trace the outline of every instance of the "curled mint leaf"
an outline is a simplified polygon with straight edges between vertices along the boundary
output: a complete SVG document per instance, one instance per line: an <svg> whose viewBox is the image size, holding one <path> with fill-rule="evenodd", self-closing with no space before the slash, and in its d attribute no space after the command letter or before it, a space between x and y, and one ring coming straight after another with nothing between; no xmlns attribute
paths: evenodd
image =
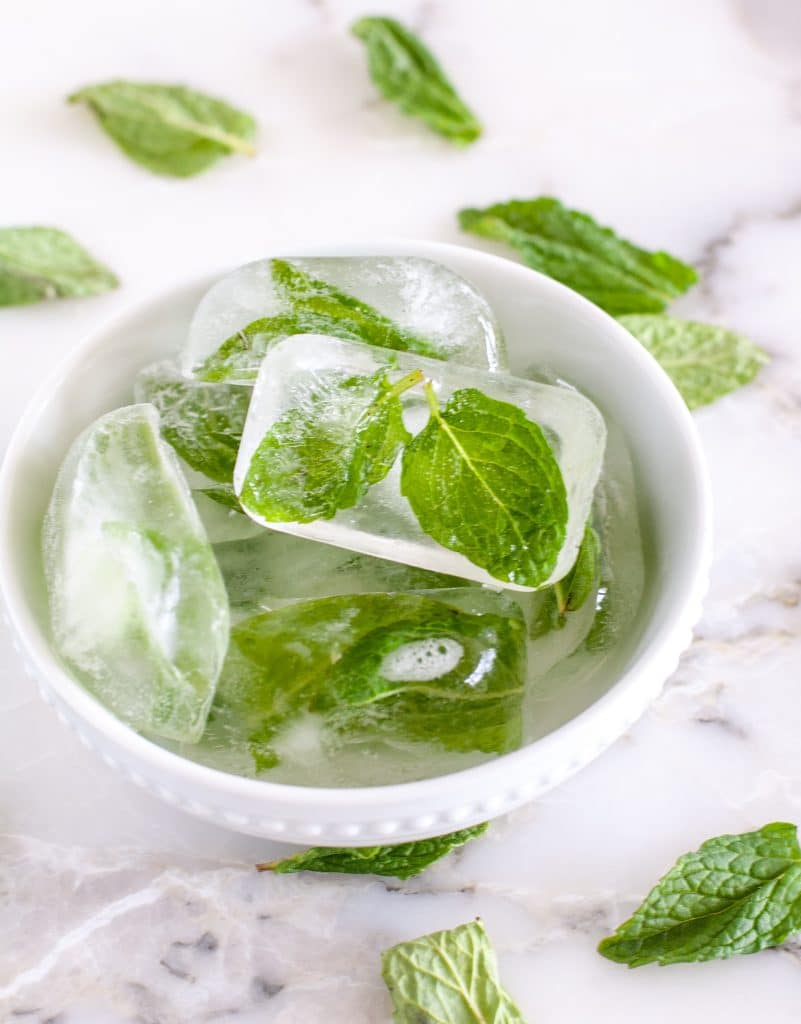
<svg viewBox="0 0 801 1024"><path fill-rule="evenodd" d="M530 629L531 638L536 638L553 630L564 628L569 614L582 608L598 586L600 573L601 559L600 539L592 526L588 524L574 565L563 579L539 592L535 598L535 608Z"/></svg>
<svg viewBox="0 0 801 1024"><path fill-rule="evenodd" d="M52 227L28 226L24 227L0 228L0 307L30 304L49 299L91 296L116 288L120 282L113 272L93 259L69 234Z"/></svg>
<svg viewBox="0 0 801 1024"><path fill-rule="evenodd" d="M517 250L526 264L574 289L613 315L658 312L664 310L668 302L687 291L698 279L693 267L662 251L651 252L638 247L597 222L587 214L567 208L556 198L540 197L532 200L514 200L480 209L463 209L458 216L462 230L511 245Z"/></svg>
<svg viewBox="0 0 801 1024"><path fill-rule="evenodd" d="M205 381L224 381L231 378L255 380L265 353L275 341L297 334L320 334L369 344L398 351L408 351L433 358L442 358L442 352L430 341L402 328L367 304L308 274L289 261L274 259L272 263L272 280L282 291L287 304L287 312L254 321L227 339L197 369L196 376Z"/></svg>
<svg viewBox="0 0 801 1024"><path fill-rule="evenodd" d="M525 666L525 627L518 609L513 615L498 601L499 613L468 613L443 601L417 595L372 593L303 601L238 622L231 630L231 642L214 703L214 725L224 743L246 743L259 771L279 763L274 740L283 728L306 713L318 716L329 749L348 743L390 739L435 743L447 750L499 753L518 748L522 738L522 703Z"/></svg>
<svg viewBox="0 0 801 1024"><path fill-rule="evenodd" d="M251 388L234 385L205 383L183 377L169 362L154 364L140 372L136 382L136 401L152 403L159 412L161 434L187 464L213 481L226 484L231 482L251 395Z"/></svg>
<svg viewBox="0 0 801 1024"><path fill-rule="evenodd" d="M355 874L366 874L407 879L417 875L455 849L484 834L489 826L485 823L437 837L394 845L356 848L315 847L275 862L256 865L259 871L273 871L280 874L304 871Z"/></svg>
<svg viewBox="0 0 801 1024"><path fill-rule="evenodd" d="M392 998L395 1024L525 1024L523 1016L501 984L498 973L497 961L482 923L477 920L449 930L438 932L393 946L382 953L382 975Z"/></svg>
<svg viewBox="0 0 801 1024"><path fill-rule="evenodd" d="M103 128L129 157L157 174L184 177L200 173L226 154L237 153L253 155L256 124L252 117L225 102L180 85L165 85L117 80L86 87L67 97L70 103L85 102L95 114Z"/></svg>
<svg viewBox="0 0 801 1024"><path fill-rule="evenodd" d="M514 405L494 399L473 388L456 390L442 410L430 385L426 386L430 415L427 426L405 446L402 463L401 487L424 531L448 549L459 552L499 580L534 588L546 581L553 570L565 538L568 510L562 473L542 429Z"/></svg>
<svg viewBox="0 0 801 1024"><path fill-rule="evenodd" d="M268 522L305 522L332 518L338 510L354 506L371 486L384 478L392 467L402 446L410 436L403 422L400 395L422 379L422 372L415 371L392 383L385 367L371 375L322 380L319 388L310 395L306 406L291 409L275 422L263 438L253 455L242 486L240 501L247 511Z"/></svg>
<svg viewBox="0 0 801 1024"><path fill-rule="evenodd" d="M395 19L384 17L364 17L353 24L352 33L366 45L369 72L374 84L387 99L397 104L404 113L421 119L436 132L458 145L466 145L476 140L481 134L481 124L460 98L433 55L412 32Z"/></svg>
<svg viewBox="0 0 801 1024"><path fill-rule="evenodd" d="M611 960L633 967L655 962L663 965L725 958L751 953L780 944L801 927L801 854L795 825L775 822L753 832L718 837L705 842L698 851L682 856L673 868L659 881L633 916L599 944L599 953Z"/></svg>
<svg viewBox="0 0 801 1024"><path fill-rule="evenodd" d="M717 325L685 320L663 315L628 315L619 317L620 321L655 358L671 378L690 409L708 404L752 381L769 359L767 354L742 335Z"/></svg>

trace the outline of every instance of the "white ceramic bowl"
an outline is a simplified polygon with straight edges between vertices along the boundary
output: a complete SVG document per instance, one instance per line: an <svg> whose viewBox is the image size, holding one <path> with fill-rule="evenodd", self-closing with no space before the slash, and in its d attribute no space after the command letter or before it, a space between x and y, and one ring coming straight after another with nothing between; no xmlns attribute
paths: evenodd
<svg viewBox="0 0 801 1024"><path fill-rule="evenodd" d="M542 361L589 395L624 428L634 458L646 535L649 539L647 583L637 623L602 678L595 678L578 713L566 712L564 724L519 750L461 772L398 785L347 789L307 788L241 778L188 761L148 741L119 721L66 673L50 648L40 553L40 527L58 466L74 437L99 414L129 401L134 373L177 348L197 302L214 277L191 281L115 319L80 345L35 396L14 433L0 477L0 584L25 667L48 703L106 763L176 807L220 825L274 839L344 845L402 841L439 834L505 813L561 782L601 753L636 720L658 693L689 641L707 582L710 546L710 505L706 475L693 422L681 398L659 366L617 322L572 291L516 263L467 248L425 242L393 241L302 249L279 255L417 255L439 261L473 282L492 303L506 335L512 371L520 373Z"/></svg>

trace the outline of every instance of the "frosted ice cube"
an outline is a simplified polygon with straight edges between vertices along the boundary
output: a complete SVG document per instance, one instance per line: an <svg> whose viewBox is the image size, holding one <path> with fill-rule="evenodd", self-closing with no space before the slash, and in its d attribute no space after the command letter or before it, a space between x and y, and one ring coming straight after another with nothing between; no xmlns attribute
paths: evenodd
<svg viewBox="0 0 801 1024"><path fill-rule="evenodd" d="M187 344L181 359L184 373L243 382L255 380L263 354L274 339L295 334L318 332L421 353L482 368L501 370L507 365L501 331L488 302L470 283L441 264L415 257L322 257L285 260L267 259L245 265L218 281L200 301L191 323ZM257 337L212 370L208 361L229 338L236 344L240 331L259 320L271 321ZM407 332L410 337L385 336L374 322L376 315L396 331ZM364 321L364 305L372 310Z"/></svg>
<svg viewBox="0 0 801 1024"><path fill-rule="evenodd" d="M582 538L602 462L606 432L602 416L590 401L574 390L439 362L409 353L398 353L328 337L305 335L277 342L266 355L256 384L235 470L234 487L240 498L253 457L266 434L277 420L294 414L325 417L331 436L341 436L353 428L353 409L342 411L335 401L318 403L318 396L349 378L370 376L387 367L399 376L419 369L432 384L442 406L455 390L474 388L495 399L512 404L543 429L560 468L566 491L569 512L565 539L553 571L541 586L561 578L572 566ZM372 486L354 507L338 511L333 518L304 523L268 521L248 498L242 505L256 521L280 531L437 572L513 589L531 589L495 579L463 555L444 547L423 532L407 500L400 494L399 459L384 480ZM415 435L429 419L424 391L417 387L402 395L404 424ZM319 472L324 465L321 458L314 463ZM296 457L292 447L287 447L288 457ZM341 471L335 462L333 473Z"/></svg>
<svg viewBox="0 0 801 1024"><path fill-rule="evenodd" d="M53 635L57 650L88 688L126 722L137 729L171 739L194 740L202 733L228 642L228 605L223 581L174 452L159 436L159 417L153 405L141 404L119 409L100 418L76 440L60 469L44 523L43 550Z"/></svg>

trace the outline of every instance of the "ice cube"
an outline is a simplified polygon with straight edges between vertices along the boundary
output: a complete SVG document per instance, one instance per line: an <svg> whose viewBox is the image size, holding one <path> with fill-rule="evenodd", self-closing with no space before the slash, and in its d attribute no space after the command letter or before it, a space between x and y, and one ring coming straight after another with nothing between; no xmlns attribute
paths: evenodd
<svg viewBox="0 0 801 1024"><path fill-rule="evenodd" d="M441 408L454 393L473 389L494 400L511 404L541 428L563 481L568 514L563 541L547 577L536 580L539 587L559 579L572 567L582 538L604 453L605 423L597 408L577 391L427 359L410 353L395 353L333 338L309 335L278 342L268 352L257 380L235 470L234 487L246 512L258 522L284 532L433 571L490 584L531 590L533 585L517 583L515 577L496 578L464 555L435 541L423 531L408 501L401 495L399 459L381 482L373 483L356 503L333 513L321 503L326 518L314 518L313 505L320 493L328 499L328 485L346 470L337 458L337 446L353 435L370 391L358 383L386 372L394 388L395 378L419 372L429 381ZM269 498L270 485L279 461L285 478L304 497L311 492L310 521L299 522L300 514L286 515ZM402 393L404 425L415 435L425 426L429 415L426 396L421 386ZM460 516L463 510L448 498L446 479L441 500L450 515ZM303 424L317 423L319 443L312 444L303 433ZM263 440L270 433L271 461L265 469ZM485 531L493 529L489 521L477 524ZM343 388L350 390L347 401L342 400Z"/></svg>
<svg viewBox="0 0 801 1024"><path fill-rule="evenodd" d="M140 404L119 409L100 418L75 441L60 470L44 523L43 550L53 636L57 650L85 685L126 723L144 732L176 740L196 740L203 730L228 642L229 614L224 584L175 454L160 437L158 412L152 405Z"/></svg>
<svg viewBox="0 0 801 1024"><path fill-rule="evenodd" d="M520 745L526 632L519 609L501 594L485 594L477 604L465 606L461 589L434 595L369 593L302 601L246 619L232 628L231 643L207 730L199 746L181 748L184 755L249 774L278 770L290 782L364 784L365 772L373 781L394 782L402 774L436 771L442 754L503 753ZM369 763L383 757L388 747L396 746L395 755L380 762L383 775L379 781ZM398 757L398 748L408 751L406 765Z"/></svg>
<svg viewBox="0 0 801 1024"><path fill-rule="evenodd" d="M341 548L261 528L248 519L258 532L258 536L215 544L214 549L228 592L232 615L236 618L278 608L299 600L372 592L402 592L419 591L435 595L436 590L463 587L474 590L463 580L395 562L360 554Z"/></svg>
<svg viewBox="0 0 801 1024"><path fill-rule="evenodd" d="M203 297L194 315L182 359L182 371L211 380L254 381L266 349L278 338L305 333L323 333L499 371L507 366L501 331L488 302L470 283L441 264L415 257L322 257L285 260L269 258L245 265L218 281ZM259 329L244 330L260 321Z"/></svg>

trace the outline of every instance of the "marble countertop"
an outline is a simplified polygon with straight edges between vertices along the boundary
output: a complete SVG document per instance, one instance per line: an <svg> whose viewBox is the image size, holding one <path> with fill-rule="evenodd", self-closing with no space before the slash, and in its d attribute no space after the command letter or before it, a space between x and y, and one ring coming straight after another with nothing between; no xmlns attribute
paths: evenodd
<svg viewBox="0 0 801 1024"><path fill-rule="evenodd" d="M740 328L771 352L774 361L756 384L697 414L716 495L716 550L711 589L694 644L655 705L614 747L571 781L492 827L489 835L412 882L256 875L251 864L287 848L215 829L183 816L109 772L40 702L4 634L0 642L0 1018L26 1024L177 1024L188 1021L372 1024L390 1019L376 951L397 941L482 915L498 953L504 980L531 1023L634 1020L702 1022L714 1015L734 1023L769 1013L773 1024L796 1021L801 993L801 943L728 962L628 972L594 953L596 941L624 917L676 856L718 833L743 831L777 819L801 822L801 336L801 10L793 0L606 0L422 0L386 0L380 6L421 30L488 127L483 141L462 153L375 99L359 49L344 28L370 6L355 0L229 0L224 4L31 0L4 9L0 42L1 224L52 223L68 229L120 273L124 288L98 299L5 311L0 316L0 438L6 441L40 374L104 319L182 276L255 258L292 241L400 234L469 244L455 226L455 209L518 196L553 193L649 246L666 248L704 268L704 281L676 310ZM256 113L262 128L259 157L227 160L206 175L187 181L158 178L127 162L65 94L86 83L117 76L188 82Z"/></svg>

